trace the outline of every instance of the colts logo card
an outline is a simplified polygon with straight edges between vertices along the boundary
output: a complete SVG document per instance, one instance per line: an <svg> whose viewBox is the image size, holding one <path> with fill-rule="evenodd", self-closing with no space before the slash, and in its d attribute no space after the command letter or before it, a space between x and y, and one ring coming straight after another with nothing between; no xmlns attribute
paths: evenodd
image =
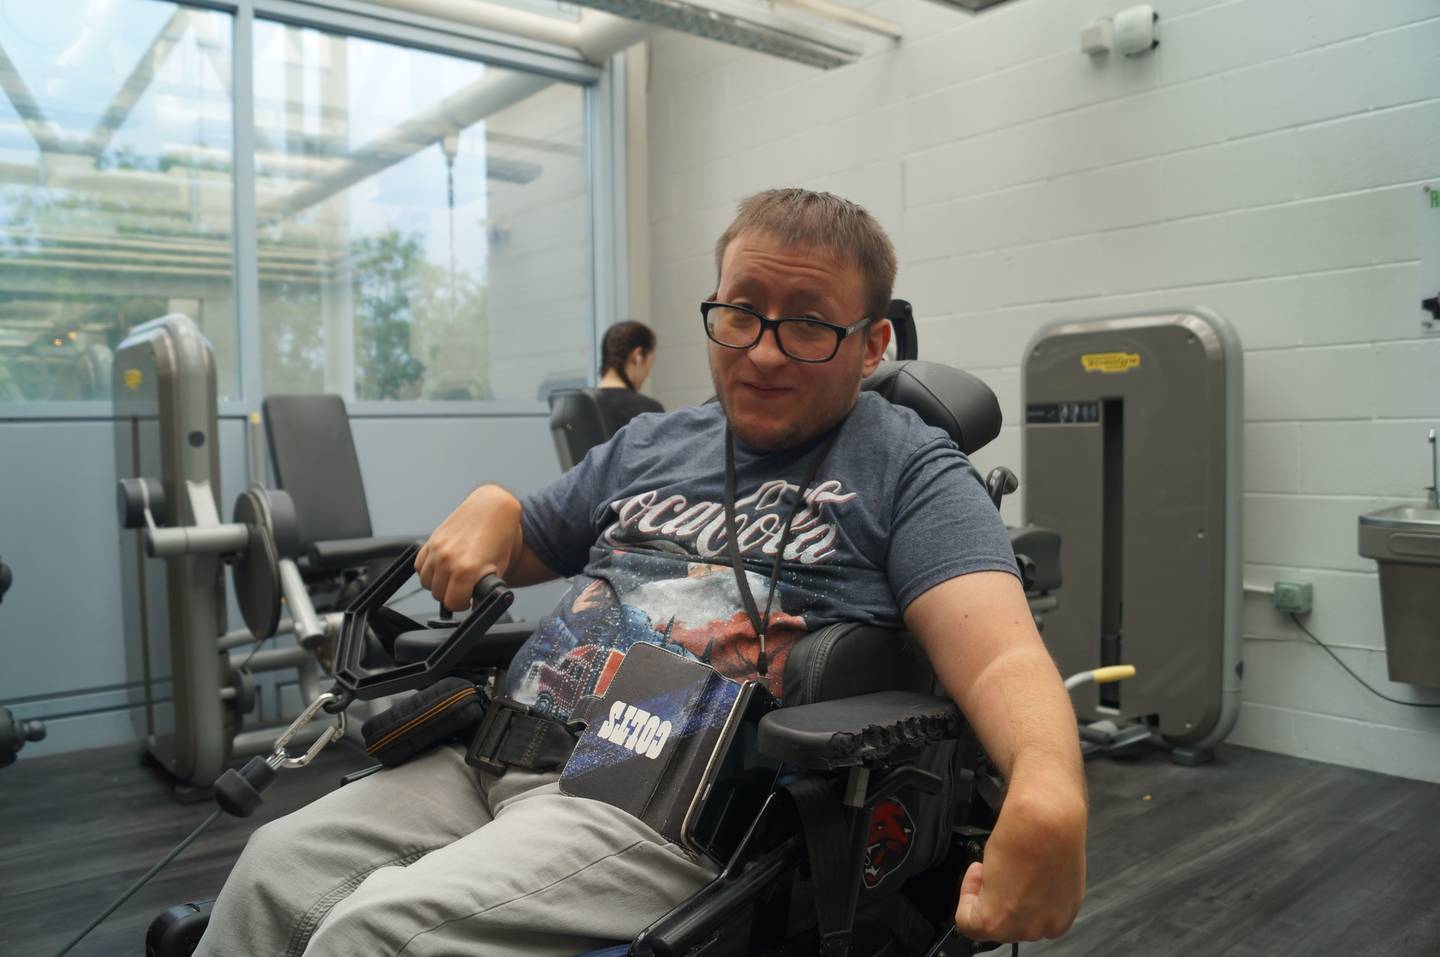
<svg viewBox="0 0 1440 957"><path fill-rule="evenodd" d="M559 787L566 794L603 801L634 814L668 839L679 843L686 813L701 785L713 755L726 743L725 730L742 696L743 684L727 679L699 661L641 642L630 649L602 697L583 700L576 717L588 722L562 774Z"/></svg>

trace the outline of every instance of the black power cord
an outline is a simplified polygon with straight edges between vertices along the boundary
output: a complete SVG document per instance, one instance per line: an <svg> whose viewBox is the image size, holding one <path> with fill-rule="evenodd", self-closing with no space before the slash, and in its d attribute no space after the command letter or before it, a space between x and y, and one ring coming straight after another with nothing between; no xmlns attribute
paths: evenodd
<svg viewBox="0 0 1440 957"><path fill-rule="evenodd" d="M1428 703L1407 701L1391 697L1377 690L1357 674L1339 658L1331 648L1310 632L1300 620L1296 613L1292 612L1288 615L1294 623L1304 634L1325 651L1348 673L1365 688L1384 700L1406 706L1420 708L1440 708L1440 703Z"/></svg>

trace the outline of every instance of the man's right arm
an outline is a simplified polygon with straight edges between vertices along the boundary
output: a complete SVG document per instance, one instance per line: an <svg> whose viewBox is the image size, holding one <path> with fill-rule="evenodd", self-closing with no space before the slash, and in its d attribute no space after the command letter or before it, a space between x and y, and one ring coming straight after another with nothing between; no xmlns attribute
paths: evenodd
<svg viewBox="0 0 1440 957"><path fill-rule="evenodd" d="M435 530L421 549L415 562L422 586L447 608L458 612L469 608L474 586L486 575L497 574L513 586L534 584L559 577L525 544L521 522L522 506L515 496L497 484L476 488Z"/></svg>

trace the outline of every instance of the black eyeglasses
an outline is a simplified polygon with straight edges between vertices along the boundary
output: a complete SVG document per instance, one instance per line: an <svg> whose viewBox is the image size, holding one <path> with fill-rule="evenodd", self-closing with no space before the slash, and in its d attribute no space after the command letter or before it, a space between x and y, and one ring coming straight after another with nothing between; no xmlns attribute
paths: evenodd
<svg viewBox="0 0 1440 957"><path fill-rule="evenodd" d="M757 345L767 329L773 329L781 351L796 361L810 363L823 363L833 359L844 339L868 326L875 320L875 316L866 316L848 327L828 321L804 317L769 319L749 307L705 300L700 306L702 320L708 338L722 347L745 350Z"/></svg>

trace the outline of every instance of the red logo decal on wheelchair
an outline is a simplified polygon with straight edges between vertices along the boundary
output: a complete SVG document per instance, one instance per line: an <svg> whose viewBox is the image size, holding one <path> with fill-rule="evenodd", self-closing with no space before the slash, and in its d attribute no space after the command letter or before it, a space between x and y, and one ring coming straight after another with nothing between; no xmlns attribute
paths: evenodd
<svg viewBox="0 0 1440 957"><path fill-rule="evenodd" d="M902 866L909 854L915 827L906 807L897 799L889 798L876 805L872 819L866 850L866 859L863 877L866 888L874 889L887 877Z"/></svg>

